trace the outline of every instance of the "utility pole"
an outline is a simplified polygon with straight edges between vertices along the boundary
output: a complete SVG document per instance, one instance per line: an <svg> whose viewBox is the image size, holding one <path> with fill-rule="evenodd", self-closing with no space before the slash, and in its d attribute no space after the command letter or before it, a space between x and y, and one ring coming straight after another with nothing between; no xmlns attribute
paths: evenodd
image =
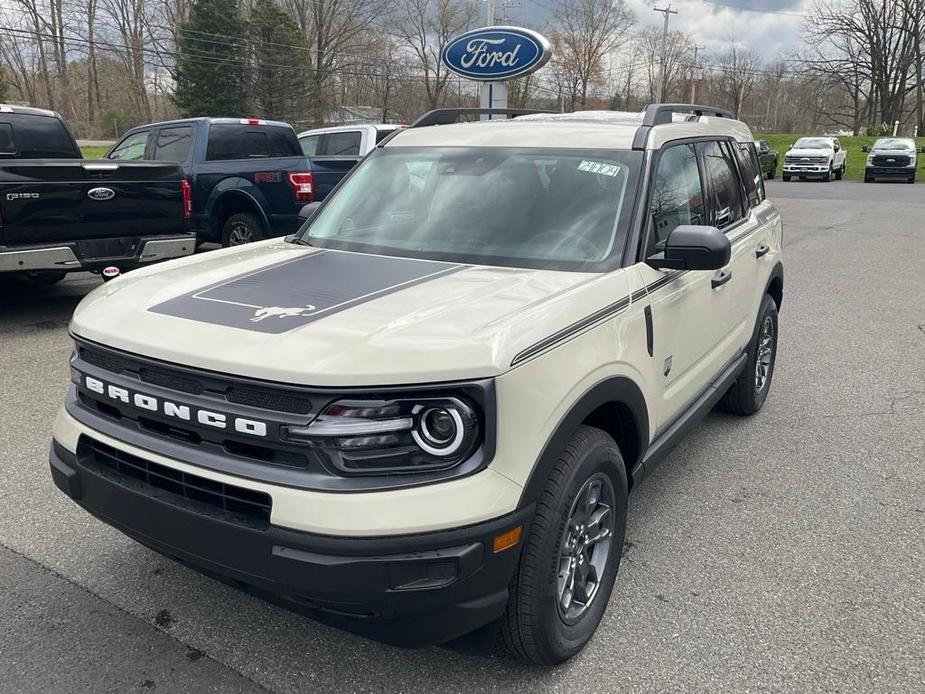
<svg viewBox="0 0 925 694"><path fill-rule="evenodd" d="M698 58L698 51L707 47L694 45L693 49L694 53L693 58L693 63L691 67L690 84L690 103L695 104L696 102L696 72L699 67Z"/></svg>
<svg viewBox="0 0 925 694"><path fill-rule="evenodd" d="M671 4L669 3L666 8L653 7L653 11L664 13L664 18L662 39L661 74L659 89L659 96L658 100L661 104L664 100L664 94L666 86L667 60L667 42L668 28L670 15L674 14L677 15L677 11L671 9Z"/></svg>

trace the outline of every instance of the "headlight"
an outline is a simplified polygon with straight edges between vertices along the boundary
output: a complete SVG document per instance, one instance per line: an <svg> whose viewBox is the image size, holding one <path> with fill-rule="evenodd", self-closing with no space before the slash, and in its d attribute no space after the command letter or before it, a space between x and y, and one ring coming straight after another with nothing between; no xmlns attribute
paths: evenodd
<svg viewBox="0 0 925 694"><path fill-rule="evenodd" d="M461 397L374 399L344 399L327 406L307 427L288 427L283 434L288 440L307 444L316 452L324 464L337 474L356 475L440 470L458 465L474 454L480 444L483 430L479 413L473 405Z"/></svg>
<svg viewBox="0 0 925 694"><path fill-rule="evenodd" d="M873 162L874 156L871 154L869 154L867 158L867 164L868 166L873 164Z"/></svg>

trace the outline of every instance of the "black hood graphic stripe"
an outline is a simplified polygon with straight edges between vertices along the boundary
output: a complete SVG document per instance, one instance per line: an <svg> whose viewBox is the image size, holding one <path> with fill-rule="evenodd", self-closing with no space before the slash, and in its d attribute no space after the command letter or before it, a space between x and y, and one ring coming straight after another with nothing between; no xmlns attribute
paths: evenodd
<svg viewBox="0 0 925 694"><path fill-rule="evenodd" d="M327 250L323 250L294 259L275 264L169 300L149 308L153 312L208 323L266 333L277 334L298 328L321 318L396 291L464 269L465 265Z"/></svg>

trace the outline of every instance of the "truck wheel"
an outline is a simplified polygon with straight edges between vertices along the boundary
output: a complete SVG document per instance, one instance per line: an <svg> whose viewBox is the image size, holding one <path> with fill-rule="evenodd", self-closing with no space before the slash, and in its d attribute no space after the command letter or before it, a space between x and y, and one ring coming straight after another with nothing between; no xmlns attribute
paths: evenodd
<svg viewBox="0 0 925 694"><path fill-rule="evenodd" d="M517 657L539 664L552 665L560 663L577 654L592 637L606 609L621 559L626 524L627 478L620 450L612 438L599 429L581 425L560 456L538 501L536 509L511 586L507 611L502 620L502 633L508 649Z"/></svg>
<svg viewBox="0 0 925 694"><path fill-rule="evenodd" d="M913 184L915 183L916 179L916 177L914 173L913 175L908 178L907 181L908 183Z"/></svg>
<svg viewBox="0 0 925 694"><path fill-rule="evenodd" d="M66 275L64 272L30 272L25 274L27 281L34 286L39 287L49 287L63 280Z"/></svg>
<svg viewBox="0 0 925 694"><path fill-rule="evenodd" d="M832 178L833 171L831 165L828 171L823 175L822 180L824 182L830 182Z"/></svg>
<svg viewBox="0 0 925 694"><path fill-rule="evenodd" d="M739 377L724 395L720 402L721 409L733 414L742 415L752 415L761 409L767 397L770 387L776 359L778 316L776 304L773 298L766 294L763 298L759 312L756 333L749 347L746 365Z"/></svg>
<svg viewBox="0 0 925 694"><path fill-rule="evenodd" d="M864 183L870 183L874 181L874 178L870 176L865 176L864 179Z"/></svg>
<svg viewBox="0 0 925 694"><path fill-rule="evenodd" d="M767 175L767 179L770 180L774 179L776 166L768 170Z"/></svg>
<svg viewBox="0 0 925 694"><path fill-rule="evenodd" d="M223 247L242 245L267 238L266 232L257 216L251 213L237 213L230 216L224 224L222 235L222 243Z"/></svg>
<svg viewBox="0 0 925 694"><path fill-rule="evenodd" d="M845 170L845 165L843 164L839 169L835 171L835 179L838 180L842 180Z"/></svg>
<svg viewBox="0 0 925 694"><path fill-rule="evenodd" d="M782 174L782 181L784 182L788 182L791 180L791 176L785 173L786 174Z"/></svg>

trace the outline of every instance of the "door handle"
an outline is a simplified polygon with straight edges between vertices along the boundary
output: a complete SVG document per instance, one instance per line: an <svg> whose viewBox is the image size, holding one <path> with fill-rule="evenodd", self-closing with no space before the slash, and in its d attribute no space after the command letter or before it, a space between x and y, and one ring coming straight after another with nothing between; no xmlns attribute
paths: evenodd
<svg viewBox="0 0 925 694"><path fill-rule="evenodd" d="M755 253L756 258L760 258L767 254L770 249L769 245L765 243L761 243L757 248Z"/></svg>
<svg viewBox="0 0 925 694"><path fill-rule="evenodd" d="M731 280L732 276L732 272L728 270L720 270L712 277L711 281L711 285L713 289L715 289L725 284Z"/></svg>

